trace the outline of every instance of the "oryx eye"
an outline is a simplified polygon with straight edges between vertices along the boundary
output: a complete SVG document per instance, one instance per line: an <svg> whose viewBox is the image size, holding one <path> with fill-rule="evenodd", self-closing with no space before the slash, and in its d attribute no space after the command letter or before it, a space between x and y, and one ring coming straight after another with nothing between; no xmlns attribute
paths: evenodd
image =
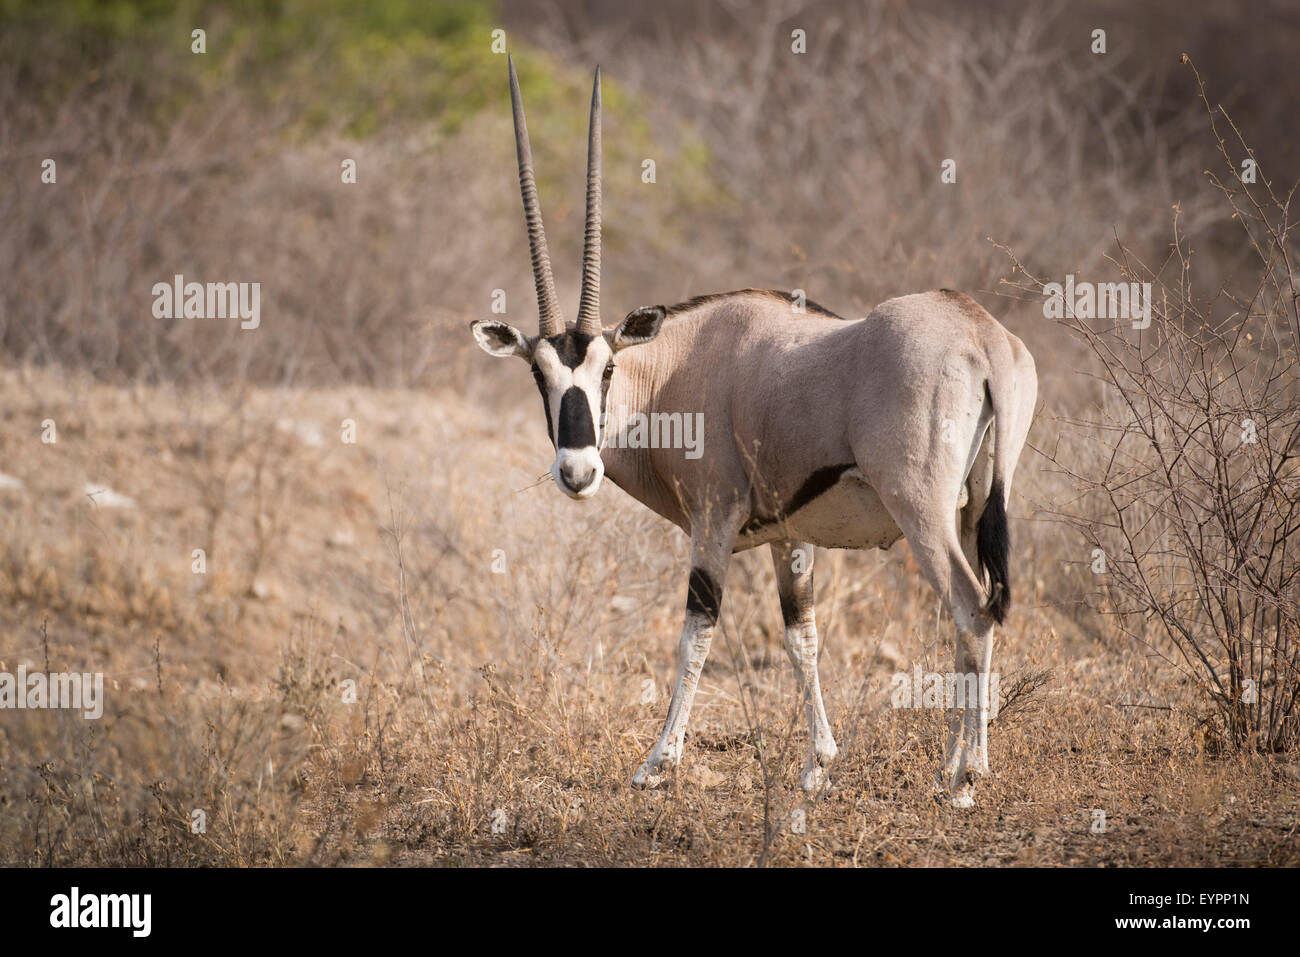
<svg viewBox="0 0 1300 957"><path fill-rule="evenodd" d="M614 365L611 361L605 368L603 374L603 378L606 382L612 377L614 370Z"/></svg>

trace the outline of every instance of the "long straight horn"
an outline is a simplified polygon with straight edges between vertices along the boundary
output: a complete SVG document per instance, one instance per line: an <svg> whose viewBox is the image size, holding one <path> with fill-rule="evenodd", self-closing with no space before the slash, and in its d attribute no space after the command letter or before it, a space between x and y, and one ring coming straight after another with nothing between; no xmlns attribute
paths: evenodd
<svg viewBox="0 0 1300 957"><path fill-rule="evenodd" d="M601 96L600 67L596 67L590 115L587 177L586 218L582 275L582 286L577 323L578 331L595 336L601 333L600 305L601 239Z"/></svg>
<svg viewBox="0 0 1300 957"><path fill-rule="evenodd" d="M544 230L534 174L532 156L518 81L512 57L508 56L509 77L516 142L520 185L529 239L531 259L539 308L539 326L541 335L545 337L563 333L565 325L558 302Z"/></svg>

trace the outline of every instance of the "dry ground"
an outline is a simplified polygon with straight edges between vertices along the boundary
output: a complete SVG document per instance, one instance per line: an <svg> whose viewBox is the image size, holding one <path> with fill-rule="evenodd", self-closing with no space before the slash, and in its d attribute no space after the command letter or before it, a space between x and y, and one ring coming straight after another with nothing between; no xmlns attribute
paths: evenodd
<svg viewBox="0 0 1300 957"><path fill-rule="evenodd" d="M683 767L670 789L640 794L627 782L659 731L673 675L686 550L681 535L612 487L584 507L536 480L550 460L534 395L491 393L506 377L458 382L444 392L251 390L242 395L103 386L69 373L22 368L1 372L0 470L23 484L0 489L0 666L105 672L107 711L97 723L52 711L0 713L0 863L75 864L428 864L1199 865L1300 863L1300 767L1293 759L1210 755L1196 734L1194 690L1147 650L1112 643L1094 614L1055 599L1083 572L1058 528L1031 520L1042 478L1031 460L1014 503L1019 604L995 656L1008 702L991 732L993 775L968 813L938 805L929 791L945 728L942 712L891 710L886 693L895 670L946 670L951 629L901 543L888 553L817 552L824 694L842 754L829 789L808 804L795 785L805 739L766 552L741 556L729 582L723 628L703 678ZM86 498L86 483L104 483L138 505L109 509ZM58 441L41 443L43 420L55 420ZM356 443L341 441L344 419L356 421ZM191 571L196 548L205 549L206 574Z"/></svg>

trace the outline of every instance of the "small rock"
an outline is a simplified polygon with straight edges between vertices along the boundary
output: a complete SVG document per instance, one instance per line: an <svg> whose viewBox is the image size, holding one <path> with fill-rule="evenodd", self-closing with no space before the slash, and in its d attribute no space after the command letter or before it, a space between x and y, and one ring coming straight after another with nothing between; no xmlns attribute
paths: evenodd
<svg viewBox="0 0 1300 957"><path fill-rule="evenodd" d="M351 528L341 528L336 530L327 538L326 543L328 547L337 548L348 548L353 547L356 543L355 535Z"/></svg>
<svg viewBox="0 0 1300 957"><path fill-rule="evenodd" d="M84 493L97 508L114 508L133 509L137 507L135 500L119 493L101 483L87 482L84 487Z"/></svg>
<svg viewBox="0 0 1300 957"><path fill-rule="evenodd" d="M284 418L277 421L276 427L281 431L294 436L305 445L317 447L325 445L324 433L320 425L314 421Z"/></svg>
<svg viewBox="0 0 1300 957"><path fill-rule="evenodd" d="M688 776L691 781L701 788L710 788L715 787L723 783L724 777L702 763L692 766Z"/></svg>
<svg viewBox="0 0 1300 957"><path fill-rule="evenodd" d="M267 582L261 579L255 579L252 583L248 591L249 596L261 600L269 600L278 597L276 590L271 587Z"/></svg>

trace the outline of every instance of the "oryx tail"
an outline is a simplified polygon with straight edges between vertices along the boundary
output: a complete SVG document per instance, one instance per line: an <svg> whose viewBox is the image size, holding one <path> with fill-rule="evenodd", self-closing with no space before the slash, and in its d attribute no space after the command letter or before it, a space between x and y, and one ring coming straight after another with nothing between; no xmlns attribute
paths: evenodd
<svg viewBox="0 0 1300 957"><path fill-rule="evenodd" d="M989 597L984 610L999 624L1003 623L1011 603L1009 569L1010 537L1006 510L1007 496L1014 464L1011 453L1015 423L1013 416L1016 406L1010 393L1014 386L1014 378L999 376L985 382L985 391L994 416L993 474L988 498L977 525L976 550L981 572L987 573L989 580Z"/></svg>

